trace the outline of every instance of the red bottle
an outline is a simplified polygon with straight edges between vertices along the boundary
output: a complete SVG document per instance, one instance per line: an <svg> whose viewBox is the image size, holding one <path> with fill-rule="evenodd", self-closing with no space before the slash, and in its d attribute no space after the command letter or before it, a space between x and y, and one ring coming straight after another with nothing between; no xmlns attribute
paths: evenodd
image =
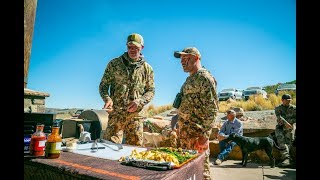
<svg viewBox="0 0 320 180"><path fill-rule="evenodd" d="M30 144L30 154L34 156L44 156L45 149L46 137L45 133L43 132L44 126L43 124L38 124L36 128L36 132L32 134Z"/></svg>

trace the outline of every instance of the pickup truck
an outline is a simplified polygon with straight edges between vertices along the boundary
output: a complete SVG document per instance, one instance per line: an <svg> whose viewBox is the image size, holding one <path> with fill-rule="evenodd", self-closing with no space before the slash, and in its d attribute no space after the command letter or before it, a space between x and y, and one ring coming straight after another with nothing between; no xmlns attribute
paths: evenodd
<svg viewBox="0 0 320 180"><path fill-rule="evenodd" d="M250 96L259 95L263 95L261 96L265 99L267 99L267 93L264 88L260 87L249 87L243 91L243 95L242 96L243 100L248 100Z"/></svg>
<svg viewBox="0 0 320 180"><path fill-rule="evenodd" d="M219 101L229 100L228 99L230 98L236 100L241 100L242 98L242 90L241 90L234 88L229 88L221 90L218 94Z"/></svg>
<svg viewBox="0 0 320 180"><path fill-rule="evenodd" d="M281 84L281 86L280 84L276 90L275 89L275 94L277 95L280 93L278 92L285 91L291 91L295 92L296 90L296 84Z"/></svg>

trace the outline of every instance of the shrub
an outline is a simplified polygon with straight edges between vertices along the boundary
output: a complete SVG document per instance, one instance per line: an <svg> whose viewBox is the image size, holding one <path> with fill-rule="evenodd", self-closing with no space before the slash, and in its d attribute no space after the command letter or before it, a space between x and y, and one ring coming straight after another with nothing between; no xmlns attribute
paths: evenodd
<svg viewBox="0 0 320 180"><path fill-rule="evenodd" d="M244 111L253 111L268 110L272 110L278 105L282 103L282 102L281 98L284 93L289 93L292 97L292 99L291 104L296 105L296 93L291 91L292 92L280 92L278 96L273 93L272 93L268 95L268 99L264 99L261 95L254 96L250 96L248 100L246 101L242 100L238 101L229 101L231 102L225 101L220 101L219 104L219 112L225 112L231 108L232 107L240 107L244 109Z"/></svg>
<svg viewBox="0 0 320 180"><path fill-rule="evenodd" d="M142 110L141 115L147 117L152 117L156 115L169 110L173 108L172 105L165 105L156 107L152 104L146 107L146 108Z"/></svg>

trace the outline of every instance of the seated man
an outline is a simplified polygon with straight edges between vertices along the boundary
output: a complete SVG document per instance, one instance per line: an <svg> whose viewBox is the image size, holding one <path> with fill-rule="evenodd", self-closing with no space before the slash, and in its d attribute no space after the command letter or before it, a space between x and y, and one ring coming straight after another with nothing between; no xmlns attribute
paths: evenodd
<svg viewBox="0 0 320 180"><path fill-rule="evenodd" d="M227 122L226 120L220 129L217 137L219 141L220 152L217 157L216 161L213 163L216 165L220 165L225 158L229 155L233 148L236 144L235 142L226 140L227 137L228 139L229 134L233 133L233 132L237 134L242 136L243 134L243 126L242 122L238 119L236 117L236 112L233 110L228 110L227 113Z"/></svg>

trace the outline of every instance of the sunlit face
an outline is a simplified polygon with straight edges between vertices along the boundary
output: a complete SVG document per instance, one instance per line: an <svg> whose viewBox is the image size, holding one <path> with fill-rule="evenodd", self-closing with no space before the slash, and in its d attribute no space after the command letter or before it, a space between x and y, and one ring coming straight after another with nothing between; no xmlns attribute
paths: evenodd
<svg viewBox="0 0 320 180"><path fill-rule="evenodd" d="M190 54L181 54L180 59L181 57L181 62L184 72L193 72L196 68L196 63L198 59L198 57Z"/></svg>
<svg viewBox="0 0 320 180"><path fill-rule="evenodd" d="M235 117L236 113L234 112L232 112L228 111L227 114L227 116L226 116L229 121L232 121Z"/></svg>
<svg viewBox="0 0 320 180"><path fill-rule="evenodd" d="M284 106L289 106L289 105L291 101L291 99L285 100L287 99L282 99L282 102Z"/></svg>
<svg viewBox="0 0 320 180"><path fill-rule="evenodd" d="M141 51L143 47L144 46L140 47L139 47L133 44L128 44L127 47L128 54L131 59L138 60L140 56Z"/></svg>

